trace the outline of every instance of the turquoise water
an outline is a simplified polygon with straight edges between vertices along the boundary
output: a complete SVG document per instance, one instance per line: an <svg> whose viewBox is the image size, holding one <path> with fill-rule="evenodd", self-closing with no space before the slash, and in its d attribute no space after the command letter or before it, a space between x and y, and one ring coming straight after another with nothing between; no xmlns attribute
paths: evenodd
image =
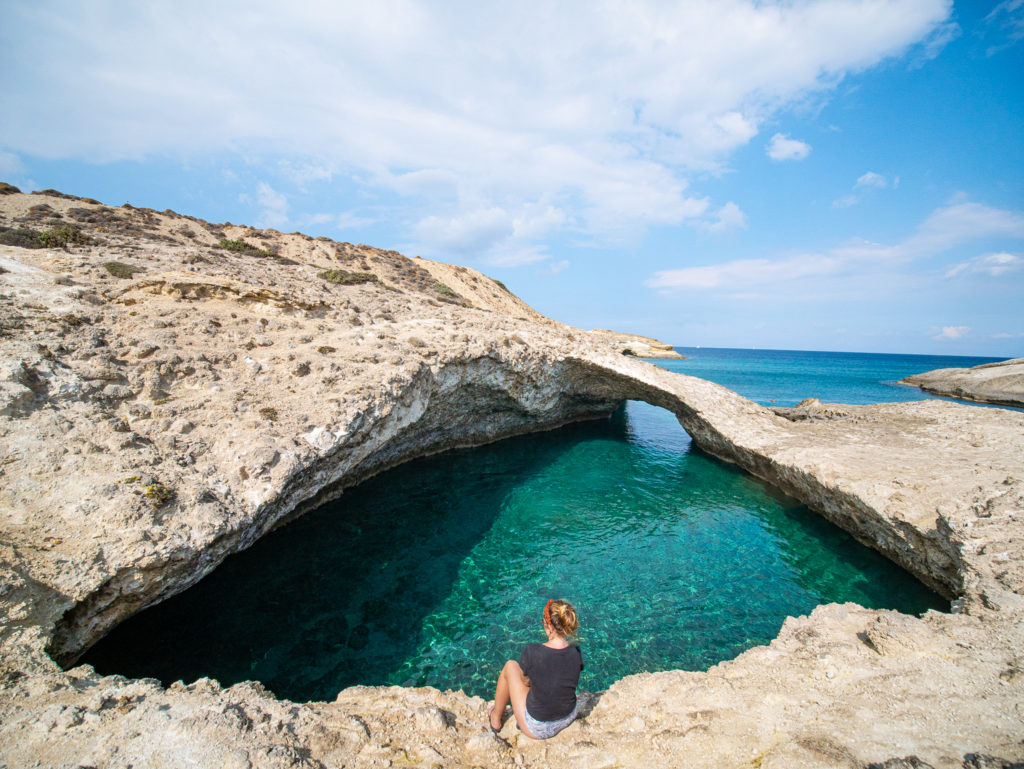
<svg viewBox="0 0 1024 769"><path fill-rule="evenodd" d="M543 640L539 614L547 598L564 597L578 606L585 666L581 687L597 692L630 673L671 669L701 670L775 637L786 616L807 614L819 603L848 601L912 613L949 608L941 598L798 503L696 450L670 413L644 404L631 402L611 418L415 461L379 476L261 540L188 591L125 622L84 657L101 672L173 680L212 676L227 684L256 678L281 697L297 700L332 699L340 688L354 684L430 685L490 697L499 666L528 642ZM754 399L785 405L833 386L840 375L867 382L879 376L849 362L818 368L827 372L815 383L779 375L781 361L763 354L746 362L774 373L732 385ZM822 398L865 402L921 397L914 389L874 383ZM704 350L690 360L664 364L712 378ZM737 364L715 376L744 379L744 366Z"/></svg>
<svg viewBox="0 0 1024 769"><path fill-rule="evenodd" d="M864 404L921 400L938 398L915 387L897 384L899 380L909 375L941 368L966 368L1003 359L981 357L918 355L712 348L676 348L688 360L670 360L657 362L667 369L711 380L763 405L792 406L807 397L815 397L826 403Z"/></svg>

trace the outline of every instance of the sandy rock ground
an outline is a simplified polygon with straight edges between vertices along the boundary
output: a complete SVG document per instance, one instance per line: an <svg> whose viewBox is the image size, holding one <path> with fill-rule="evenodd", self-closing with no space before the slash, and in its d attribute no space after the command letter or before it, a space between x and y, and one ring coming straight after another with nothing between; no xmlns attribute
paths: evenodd
<svg viewBox="0 0 1024 769"><path fill-rule="evenodd" d="M621 354L605 338L547 320L480 272L364 247L49 194L0 190L0 370L0 766L432 767L1004 767L1024 765L1024 414L934 401L858 408L807 401L796 408L769 411L709 382L668 372ZM224 689L211 680L173 684L100 675L74 662L84 649L133 612L186 588L261 535L372 474L414 457L608 413L623 399L642 399L673 411L701 448L791 493L954 600L954 611L915 617L834 604L786 622L775 641L708 670L635 675L585 699L585 716L553 740L535 743L509 723L496 736L486 728L486 702L455 691L361 687L346 689L333 702L293 703L276 699L254 682Z"/></svg>
<svg viewBox="0 0 1024 769"><path fill-rule="evenodd" d="M958 368L938 369L906 377L902 382L919 387L927 392L975 401L1019 407L1024 407L1024 357L981 365L971 368Z"/></svg>

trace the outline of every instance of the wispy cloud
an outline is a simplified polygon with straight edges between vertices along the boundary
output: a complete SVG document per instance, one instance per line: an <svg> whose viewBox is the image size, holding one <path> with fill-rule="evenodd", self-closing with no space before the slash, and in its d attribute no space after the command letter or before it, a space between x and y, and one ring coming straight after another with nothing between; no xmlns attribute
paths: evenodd
<svg viewBox="0 0 1024 769"><path fill-rule="evenodd" d="M421 220L416 227L416 234L420 239L435 245L448 252L461 255L485 253L496 244L505 240L514 234L514 224L512 216L502 208L492 207L479 209L450 217L429 216Z"/></svg>
<svg viewBox="0 0 1024 769"><path fill-rule="evenodd" d="M20 159L16 154L4 151L0 151L0 175L5 179L11 179L23 173L24 169L23 165Z"/></svg>
<svg viewBox="0 0 1024 769"><path fill-rule="evenodd" d="M888 181L885 176L871 171L868 171L857 179L854 188L861 188L866 187L884 189L888 187Z"/></svg>
<svg viewBox="0 0 1024 769"><path fill-rule="evenodd" d="M569 268L570 264L569 260L561 260L548 265L544 270L538 270L538 274L543 275L557 275L563 272Z"/></svg>
<svg viewBox="0 0 1024 769"><path fill-rule="evenodd" d="M766 153L774 161L795 160L802 160L809 156L811 149L810 145L802 141L791 139L786 135L781 133L775 133L766 147Z"/></svg>
<svg viewBox="0 0 1024 769"><path fill-rule="evenodd" d="M946 277L950 278L966 274L979 274L991 277L997 277L1024 269L1024 257L1006 252L999 252L982 255L968 261L957 264L946 272Z"/></svg>
<svg viewBox="0 0 1024 769"><path fill-rule="evenodd" d="M239 197L240 201L256 207L257 211L255 221L258 227L266 227L281 228L288 223L289 202L286 196L272 188L268 183L262 181L257 184L255 195L248 193L242 193Z"/></svg>
<svg viewBox="0 0 1024 769"><path fill-rule="evenodd" d="M895 188L899 186L899 177L894 177L891 182L886 176L869 170L857 179L852 188L853 192L844 195L832 202L832 208L848 208L860 202L859 192L882 189Z"/></svg>
<svg viewBox="0 0 1024 769"><path fill-rule="evenodd" d="M694 267L656 272L646 285L662 290L726 288L731 291L742 291L757 287L813 276L833 275L843 267L843 262L833 257L812 254L776 260L762 259L748 259L738 260L719 265Z"/></svg>
<svg viewBox="0 0 1024 769"><path fill-rule="evenodd" d="M336 227L340 230L357 229L375 224L379 219L371 216L360 215L352 211L348 211L337 215L335 218Z"/></svg>
<svg viewBox="0 0 1024 769"><path fill-rule="evenodd" d="M745 213L731 200L715 212L712 217L703 221L700 227L711 232L722 232L731 230L747 228L747 219Z"/></svg>
<svg viewBox="0 0 1024 769"><path fill-rule="evenodd" d="M718 264L657 271L645 284L661 291L719 289L731 293L747 291L772 291L784 286L791 289L794 282L810 278L840 279L853 275L884 274L912 261L932 257L962 245L997 237L1024 239L1024 214L961 200L932 212L916 229L914 233L894 245L859 241L838 245L823 253L813 253L770 259L742 259ZM992 274L1020 269L1021 258L1008 253L984 255L952 268L946 275L950 277L969 271Z"/></svg>
<svg viewBox="0 0 1024 769"><path fill-rule="evenodd" d="M946 341L959 340L965 338L972 329L968 326L947 326L942 328L940 332L933 337L935 340Z"/></svg>
<svg viewBox="0 0 1024 769"><path fill-rule="evenodd" d="M1024 0L1005 0L997 5L984 19L990 25L998 25L1004 32L1006 36L1005 41L989 47L987 51L987 56L993 56L1001 51L1011 47L1024 38Z"/></svg>

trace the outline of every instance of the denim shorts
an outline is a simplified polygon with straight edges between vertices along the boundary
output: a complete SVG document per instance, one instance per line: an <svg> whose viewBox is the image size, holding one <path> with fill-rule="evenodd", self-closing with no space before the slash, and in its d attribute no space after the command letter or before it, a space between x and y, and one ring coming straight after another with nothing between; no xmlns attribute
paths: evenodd
<svg viewBox="0 0 1024 769"><path fill-rule="evenodd" d="M527 727L534 736L539 739L547 739L553 737L572 723L578 716L579 705L578 700L571 713L564 718L552 721L539 721L533 718L527 709L524 709L524 720Z"/></svg>

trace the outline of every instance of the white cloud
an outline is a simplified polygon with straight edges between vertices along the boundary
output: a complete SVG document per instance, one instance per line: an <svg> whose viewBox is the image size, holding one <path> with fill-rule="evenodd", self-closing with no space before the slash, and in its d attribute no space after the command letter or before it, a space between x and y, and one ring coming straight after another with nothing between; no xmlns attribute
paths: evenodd
<svg viewBox="0 0 1024 769"><path fill-rule="evenodd" d="M24 172L24 168L20 159L16 154L4 151L0 151L0 176L4 179L11 179Z"/></svg>
<svg viewBox="0 0 1024 769"><path fill-rule="evenodd" d="M872 171L868 171L859 177L853 185L852 189L855 193L859 190L882 189L887 189L890 185L889 181L885 176ZM860 199L856 194L849 193L833 201L832 208L845 208L850 207L859 203ZM897 187L899 182L899 177L894 177L892 184L893 188Z"/></svg>
<svg viewBox="0 0 1024 769"><path fill-rule="evenodd" d="M960 201L936 210L920 225L916 233L904 242L903 249L908 257L925 256L948 250L958 245L987 237L1024 238L1024 213L995 208L967 201Z"/></svg>
<svg viewBox="0 0 1024 769"><path fill-rule="evenodd" d="M561 260L550 265L547 270L543 271L545 274L556 275L563 272L569 268L570 264L569 260Z"/></svg>
<svg viewBox="0 0 1024 769"><path fill-rule="evenodd" d="M339 230L356 229L375 224L378 220L377 218L365 216L361 216L351 211L347 211L336 216L335 225Z"/></svg>
<svg viewBox="0 0 1024 769"><path fill-rule="evenodd" d="M716 264L657 271L645 284L660 291L723 289L730 293L741 291L770 291L789 286L795 281L811 278L844 280L852 276L875 276L876 282L884 280L884 275L912 261L932 257L971 242L981 242L994 237L1024 239L1024 217L1021 213L961 200L932 212L913 234L898 243L890 245L859 240L836 246L821 254L806 254L775 259L743 259ZM1001 252L980 257L953 268L946 274L948 278L967 271L996 275L1020 269L1023 260L1016 255Z"/></svg>
<svg viewBox="0 0 1024 769"><path fill-rule="evenodd" d="M512 243L506 243L493 248L485 259L486 263L498 267L513 267L536 263L548 259L550 255L545 247L532 245L524 246Z"/></svg>
<svg viewBox="0 0 1024 769"><path fill-rule="evenodd" d="M832 206L834 208L846 208L857 204L858 198L852 194L847 194L833 201Z"/></svg>
<svg viewBox="0 0 1024 769"><path fill-rule="evenodd" d="M885 176L871 171L868 171L857 179L853 189L865 187L884 189L888 187L888 182Z"/></svg>
<svg viewBox="0 0 1024 769"><path fill-rule="evenodd" d="M962 35L961 27L954 21L937 26L909 64L911 69L921 68L929 61L936 58L948 44Z"/></svg>
<svg viewBox="0 0 1024 769"><path fill-rule="evenodd" d="M0 71L4 71L0 145L12 152L96 162L138 158L233 154L282 173L299 187L342 177L362 190L390 190L410 198L396 218L412 223L416 235L465 250L498 243L511 226L509 250L529 249L542 232L570 228L598 238L652 225L741 226L734 210L689 190L688 175L724 169L732 152L752 141L766 122L809 95L830 90L846 76L940 39L951 12L949 0L810 0L779 5L752 0L704 0L596 5L585 3L448 4L409 0L354 3L292 2L286 8L270 0L183 1L170 4L8 2L0 9ZM769 146L773 157L801 160L811 147L778 133ZM482 221L480 213L499 208L514 213L509 221ZM516 218L532 207L559 212L552 217ZM288 215L281 201L265 207L271 218Z"/></svg>
<svg viewBox="0 0 1024 769"><path fill-rule="evenodd" d="M969 326L947 326L942 328L940 332L933 337L935 340L945 341L958 340L967 336L971 329Z"/></svg>
<svg viewBox="0 0 1024 769"><path fill-rule="evenodd" d="M256 205L260 208L256 220L257 226L280 228L285 226L288 222L289 203L286 196L276 191L268 184L260 181L257 186Z"/></svg>
<svg viewBox="0 0 1024 769"><path fill-rule="evenodd" d="M334 175L333 169L324 164L312 162L298 163L288 160L284 160L279 163L279 167L284 176L304 192L311 183L318 181L329 181Z"/></svg>
<svg viewBox="0 0 1024 769"><path fill-rule="evenodd" d="M992 56L1024 39L1024 0L1005 0L1000 3L984 18L988 24L998 23L1006 32L1006 41L997 45L990 46L987 51L987 56Z"/></svg>
<svg viewBox="0 0 1024 769"><path fill-rule="evenodd" d="M719 232L737 229L746 229L747 225L746 216L742 210L734 202L730 201L720 208L714 215L713 220L703 223L702 227L707 230L713 232Z"/></svg>
<svg viewBox="0 0 1024 769"><path fill-rule="evenodd" d="M957 264L946 272L946 277L951 278L963 274L980 274L997 277L1024 269L1024 259L1020 256L1006 252L998 252L978 256L971 260Z"/></svg>
<svg viewBox="0 0 1024 769"><path fill-rule="evenodd" d="M771 159L776 161L791 160L803 160L810 154L811 148L809 144L798 140L790 139L786 134L775 133L766 147L766 152Z"/></svg>
<svg viewBox="0 0 1024 769"><path fill-rule="evenodd" d="M502 208L495 207L471 211L460 215L449 217L430 216L423 219L416 225L416 233L419 238L437 248L460 255L480 254L486 252L496 244L507 239L514 233L514 224L511 216Z"/></svg>
<svg viewBox="0 0 1024 769"><path fill-rule="evenodd" d="M817 255L803 255L779 260L757 259L738 260L718 265L686 268L656 272L646 284L660 290L727 288L730 292L739 291L806 277L834 274L843 264L832 257Z"/></svg>

